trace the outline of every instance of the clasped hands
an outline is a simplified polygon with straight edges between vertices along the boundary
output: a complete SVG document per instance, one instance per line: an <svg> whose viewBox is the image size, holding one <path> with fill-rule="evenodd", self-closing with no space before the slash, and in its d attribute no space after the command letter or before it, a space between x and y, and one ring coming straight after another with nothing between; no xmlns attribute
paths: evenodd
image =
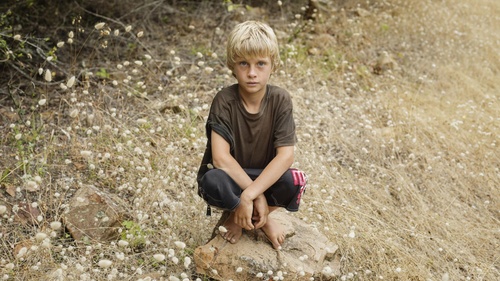
<svg viewBox="0 0 500 281"><path fill-rule="evenodd" d="M254 200L244 190L240 198L240 203L235 210L234 217L235 223L247 230L258 229L262 227L266 224L269 213L269 210L266 198L263 194L258 195Z"/></svg>

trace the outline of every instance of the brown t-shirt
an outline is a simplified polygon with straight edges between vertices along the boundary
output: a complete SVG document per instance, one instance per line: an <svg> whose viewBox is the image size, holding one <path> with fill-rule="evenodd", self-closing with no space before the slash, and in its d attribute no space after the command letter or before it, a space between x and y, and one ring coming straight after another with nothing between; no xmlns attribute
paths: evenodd
<svg viewBox="0 0 500 281"><path fill-rule="evenodd" d="M234 84L217 93L212 103L206 126L206 131L208 140L204 158L198 176L198 180L206 171L205 167L208 163L212 163L210 139L212 129L223 137L230 145L231 153L242 168L255 168L264 169L267 165L276 155L276 148L282 146L290 146L296 144L295 125L293 117L293 106L289 92L277 86L267 85L267 90L262 102L258 113L252 114L245 109L238 91L238 84Z"/></svg>

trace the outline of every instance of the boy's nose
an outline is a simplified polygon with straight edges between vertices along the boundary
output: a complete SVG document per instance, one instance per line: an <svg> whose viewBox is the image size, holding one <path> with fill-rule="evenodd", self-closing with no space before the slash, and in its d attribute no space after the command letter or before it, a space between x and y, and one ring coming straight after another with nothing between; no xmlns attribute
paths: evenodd
<svg viewBox="0 0 500 281"><path fill-rule="evenodd" d="M250 77L254 77L256 76L256 72L255 67L251 66L249 67L248 76Z"/></svg>

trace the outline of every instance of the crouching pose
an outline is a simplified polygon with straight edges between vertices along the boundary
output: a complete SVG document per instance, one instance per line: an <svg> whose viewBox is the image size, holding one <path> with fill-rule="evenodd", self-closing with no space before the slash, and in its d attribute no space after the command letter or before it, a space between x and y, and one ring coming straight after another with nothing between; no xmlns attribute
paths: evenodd
<svg viewBox="0 0 500 281"><path fill-rule="evenodd" d="M290 168L294 160L294 146L296 142L295 126L291 97L287 91L279 87L267 84L271 75L279 65L280 60L277 39L272 29L266 24L254 21L249 21L236 25L229 37L227 47L227 65L238 82L219 91L213 99L206 125L207 146L197 177L200 195L208 204L231 212L228 218L223 224L227 231L221 234L228 242L235 243L240 239L243 230L262 229L275 249L279 249L285 239L284 230L281 225L269 217L269 213L281 207L292 212L298 211L300 200L305 188L306 180L304 173L296 169Z"/></svg>

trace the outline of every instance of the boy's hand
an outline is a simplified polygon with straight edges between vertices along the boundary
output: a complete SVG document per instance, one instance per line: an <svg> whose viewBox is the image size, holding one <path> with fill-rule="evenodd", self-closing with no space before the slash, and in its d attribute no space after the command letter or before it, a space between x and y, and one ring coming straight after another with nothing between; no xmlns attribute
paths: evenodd
<svg viewBox="0 0 500 281"><path fill-rule="evenodd" d="M253 201L249 199L242 193L241 197L240 198L240 203L236 209L235 211L234 218L234 222L243 228L247 230L251 230L255 227L252 223L252 217Z"/></svg>
<svg viewBox="0 0 500 281"><path fill-rule="evenodd" d="M253 207L254 207L252 220L254 221L254 225L256 229L258 229L262 227L266 224L269 211L268 205L265 196L261 194L261 195L256 198L253 203Z"/></svg>

